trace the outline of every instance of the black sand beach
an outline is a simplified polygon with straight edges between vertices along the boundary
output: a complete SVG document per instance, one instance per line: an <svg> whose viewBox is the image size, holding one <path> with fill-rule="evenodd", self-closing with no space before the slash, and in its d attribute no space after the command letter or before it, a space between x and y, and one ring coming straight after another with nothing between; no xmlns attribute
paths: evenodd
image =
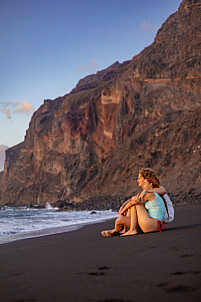
<svg viewBox="0 0 201 302"><path fill-rule="evenodd" d="M114 220L87 226L77 231L30 239L0 245L0 301L24 302L35 301L90 301L118 302L123 301L187 301L191 302L200 301L201 295L201 204L180 206L176 208L176 217L174 222L167 224L165 230L161 233L140 234L135 236L104 238L100 235L101 230L112 228Z"/></svg>

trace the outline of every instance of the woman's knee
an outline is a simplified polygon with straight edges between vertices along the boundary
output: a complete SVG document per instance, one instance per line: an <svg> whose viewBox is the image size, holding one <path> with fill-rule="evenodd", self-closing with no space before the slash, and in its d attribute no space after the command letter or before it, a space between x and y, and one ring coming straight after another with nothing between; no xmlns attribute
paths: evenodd
<svg viewBox="0 0 201 302"><path fill-rule="evenodd" d="M123 221L125 216L120 215L116 220L117 225L118 224L121 224Z"/></svg>
<svg viewBox="0 0 201 302"><path fill-rule="evenodd" d="M119 225L125 225L129 227L130 223L130 218L126 216L122 215L120 215L116 220L116 224Z"/></svg>

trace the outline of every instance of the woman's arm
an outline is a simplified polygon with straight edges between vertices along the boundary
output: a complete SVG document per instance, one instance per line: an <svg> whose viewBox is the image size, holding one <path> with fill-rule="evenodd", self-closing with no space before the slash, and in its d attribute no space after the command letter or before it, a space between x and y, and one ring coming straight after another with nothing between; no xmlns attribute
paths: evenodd
<svg viewBox="0 0 201 302"><path fill-rule="evenodd" d="M121 213L124 208L131 200L130 198L129 200L128 200L125 202L124 203L120 208L119 211L119 215Z"/></svg>
<svg viewBox="0 0 201 302"><path fill-rule="evenodd" d="M140 194L137 195L131 198L124 208L119 213L120 215L124 215L125 212L131 207L135 205L143 204L147 201L150 201L154 199L155 198L155 194L151 192L150 193L146 193L142 198L140 198Z"/></svg>
<svg viewBox="0 0 201 302"><path fill-rule="evenodd" d="M129 200L127 201L125 206L120 208L119 214L121 215L125 215L123 214L131 207L137 204L139 204L140 201L139 194L135 196L134 196Z"/></svg>
<svg viewBox="0 0 201 302"><path fill-rule="evenodd" d="M162 195L166 194L166 189L161 187L159 188L152 188L143 190L140 195L140 198L143 199L146 194L149 193L159 193L157 194Z"/></svg>

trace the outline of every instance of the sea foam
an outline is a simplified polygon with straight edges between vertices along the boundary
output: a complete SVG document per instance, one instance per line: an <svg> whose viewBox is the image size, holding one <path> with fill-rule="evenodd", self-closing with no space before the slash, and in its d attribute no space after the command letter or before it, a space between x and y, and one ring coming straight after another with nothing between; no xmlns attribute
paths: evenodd
<svg viewBox="0 0 201 302"><path fill-rule="evenodd" d="M45 209L29 209L25 207L19 207L15 208L7 207L3 207L0 212L0 244L22 239L42 236L71 231L81 228L84 225L98 222L113 218L118 216L118 213L110 211L95 211L95 215L90 211L62 211L60 212L53 208L52 208L50 204L47 204Z"/></svg>

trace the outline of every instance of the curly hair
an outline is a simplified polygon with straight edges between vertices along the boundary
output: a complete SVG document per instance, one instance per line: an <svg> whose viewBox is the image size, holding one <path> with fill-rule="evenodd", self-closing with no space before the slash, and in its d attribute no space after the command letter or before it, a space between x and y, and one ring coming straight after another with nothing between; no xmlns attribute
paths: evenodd
<svg viewBox="0 0 201 302"><path fill-rule="evenodd" d="M159 180L155 174L155 173L152 169L148 168L141 168L139 171L140 176L141 176L145 179L147 179L149 183L151 183L153 188L157 188L160 187L160 183Z"/></svg>

